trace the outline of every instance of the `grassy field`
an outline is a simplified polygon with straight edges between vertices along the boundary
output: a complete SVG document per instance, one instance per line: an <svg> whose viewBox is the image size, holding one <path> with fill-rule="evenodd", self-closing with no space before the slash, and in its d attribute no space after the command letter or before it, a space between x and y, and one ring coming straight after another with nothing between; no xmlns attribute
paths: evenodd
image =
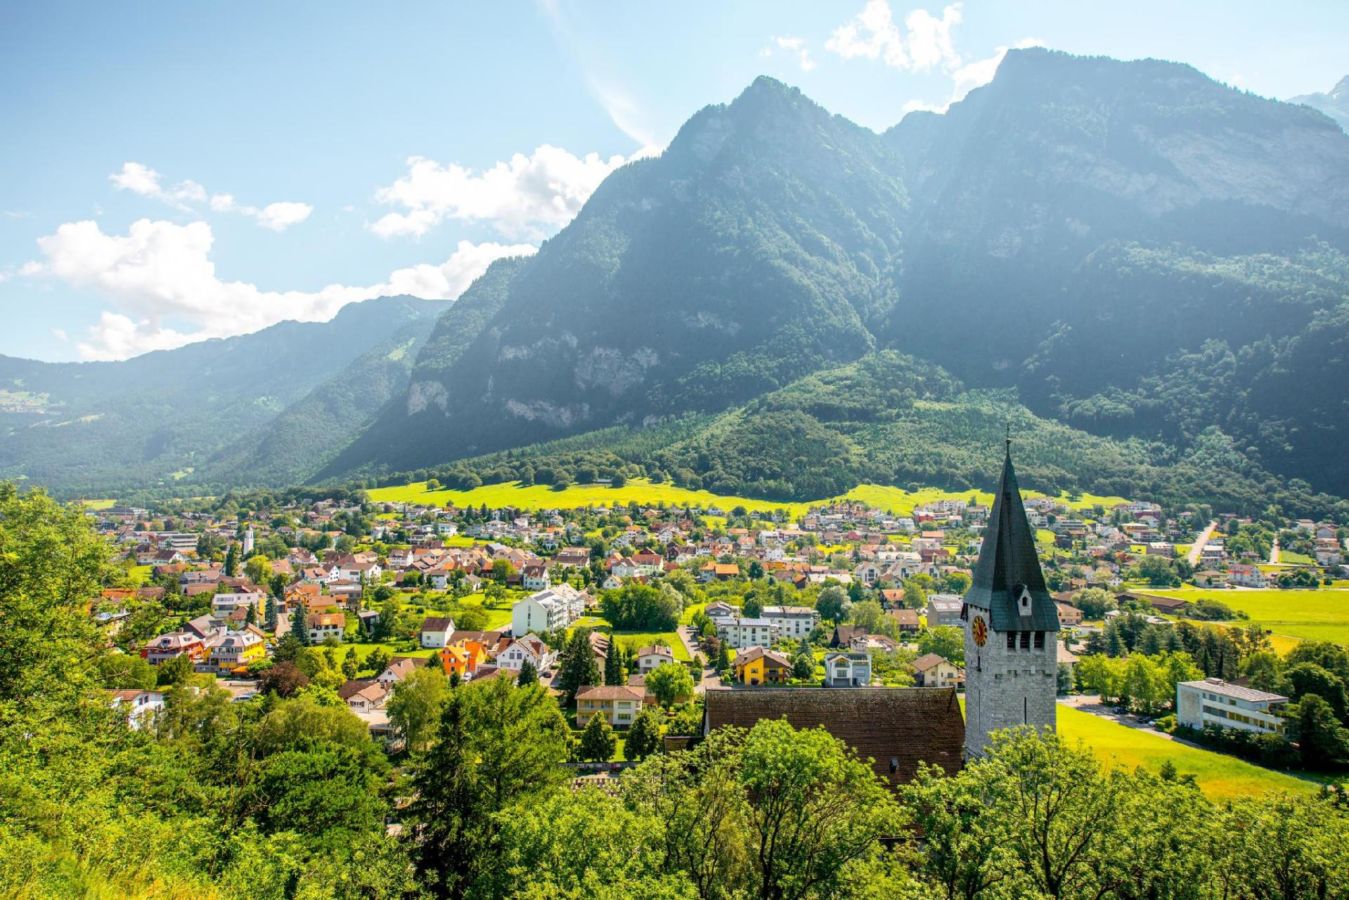
<svg viewBox="0 0 1349 900"><path fill-rule="evenodd" d="M1276 638L1276 647L1281 643L1286 647L1296 640L1324 640L1349 645L1349 590L1340 589L1294 590L1217 590L1188 587L1178 589L1150 591L1159 595L1177 597L1193 601L1203 597L1217 600L1232 608L1247 613L1253 621L1271 630Z"/></svg>
<svg viewBox="0 0 1349 900"><path fill-rule="evenodd" d="M1058 732L1071 740L1081 740L1105 763L1133 769L1142 766L1156 773L1165 760L1170 760L1181 774L1193 774L1206 795L1215 799L1279 792L1309 794L1320 788L1318 783L1262 768L1235 758L1167 740L1159 735L1131 728L1079 710L1058 705Z"/></svg>
<svg viewBox="0 0 1349 900"><path fill-rule="evenodd" d="M676 632L619 632L612 635L615 640L623 647L636 649L662 642L670 647L676 660L689 661L690 657L686 648Z"/></svg>
<svg viewBox="0 0 1349 900"><path fill-rule="evenodd" d="M643 479L634 479L619 489L597 485L572 486L559 491L543 485L523 486L517 482L487 485L467 491L445 490L427 491L424 482L369 490L373 502L471 505L508 506L525 509L573 508L597 505L625 505L633 501L643 505L664 504L729 510L741 506L752 511L784 510L792 519L802 516L809 507L841 499L856 500L897 515L908 515L915 507L943 500L975 498L984 505L992 503L992 494L979 491L951 492L934 488L907 491L901 488L877 485L860 485L840 497L806 502L791 503L716 494L701 490L695 491L665 483L655 484ZM1087 509L1096 505L1109 506L1124 502L1124 498L1084 494L1070 500L1066 495L1060 498L1074 509ZM1044 496L1033 492L1026 492L1026 498Z"/></svg>

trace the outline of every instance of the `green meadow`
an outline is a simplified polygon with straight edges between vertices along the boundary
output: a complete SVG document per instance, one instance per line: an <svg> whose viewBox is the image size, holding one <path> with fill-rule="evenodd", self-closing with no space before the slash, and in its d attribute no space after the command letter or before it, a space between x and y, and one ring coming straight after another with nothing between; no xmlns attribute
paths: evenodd
<svg viewBox="0 0 1349 900"><path fill-rule="evenodd" d="M1070 740L1082 740L1104 764L1132 769L1140 766L1156 773L1168 759L1180 774L1193 774L1206 795L1215 800L1273 792L1308 794L1319 789L1319 783L1263 768L1233 757L1171 741L1155 733L1126 726L1095 715L1059 704L1057 726L1059 733Z"/></svg>
<svg viewBox="0 0 1349 900"><path fill-rule="evenodd" d="M1275 637L1296 640L1320 640L1349 644L1349 589L1336 587L1311 590L1245 589L1228 589L1216 590L1186 586L1178 589L1148 591L1163 596L1177 597L1192 601L1204 598L1217 600L1236 610L1244 612L1255 622L1272 631Z"/></svg>

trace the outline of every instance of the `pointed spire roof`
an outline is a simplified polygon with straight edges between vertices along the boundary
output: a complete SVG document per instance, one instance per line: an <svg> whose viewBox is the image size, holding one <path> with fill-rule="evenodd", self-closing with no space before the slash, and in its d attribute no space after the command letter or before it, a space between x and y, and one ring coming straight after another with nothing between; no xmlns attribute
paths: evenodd
<svg viewBox="0 0 1349 900"><path fill-rule="evenodd" d="M1027 518L1010 455L1010 438L1008 441L1002 474L970 588L965 597L965 604L990 611L992 629L999 631L1057 631L1059 627L1057 610L1046 586L1035 545L1035 532ZM1019 601L1023 593L1030 595L1029 614L1025 614Z"/></svg>

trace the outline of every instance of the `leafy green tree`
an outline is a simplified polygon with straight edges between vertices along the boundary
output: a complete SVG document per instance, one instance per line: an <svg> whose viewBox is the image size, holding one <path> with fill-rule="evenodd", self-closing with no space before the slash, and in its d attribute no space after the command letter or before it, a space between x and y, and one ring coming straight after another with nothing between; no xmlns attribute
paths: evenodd
<svg viewBox="0 0 1349 900"><path fill-rule="evenodd" d="M793 657L792 666L792 677L798 680L805 680L810 678L814 675L816 668L816 661L812 650L808 642L804 638Z"/></svg>
<svg viewBox="0 0 1349 900"><path fill-rule="evenodd" d="M161 686L171 686L186 683L195 673L195 668L192 658L186 654L180 654L163 662L158 666L156 683Z"/></svg>
<svg viewBox="0 0 1349 900"><path fill-rule="evenodd" d="M692 697L695 687L690 673L684 665L677 663L667 663L654 669L646 675L645 685L661 705L668 708L681 698Z"/></svg>
<svg viewBox="0 0 1349 900"><path fill-rule="evenodd" d="M919 654L936 654L954 663L964 665L964 636L962 630L955 626L935 626L924 630L917 639Z"/></svg>
<svg viewBox="0 0 1349 900"><path fill-rule="evenodd" d="M603 762L611 759L618 744L607 718L603 713L594 713L583 731L578 750L578 756L582 761Z"/></svg>
<svg viewBox="0 0 1349 900"><path fill-rule="evenodd" d="M533 662L529 659L524 659L517 677L517 685L520 687L525 687L539 683L539 677L537 669Z"/></svg>
<svg viewBox="0 0 1349 900"><path fill-rule="evenodd" d="M660 721L656 711L645 707L636 717L628 731L625 746L625 754L629 760L639 761L658 751L661 745Z"/></svg>
<svg viewBox="0 0 1349 900"><path fill-rule="evenodd" d="M272 565L266 556L258 554L249 558L244 564L244 571L250 581L257 585L264 586L268 584L272 576Z"/></svg>
<svg viewBox="0 0 1349 900"><path fill-rule="evenodd" d="M749 594L744 599L742 610L744 616L748 618L759 618L762 614L763 604L756 594Z"/></svg>
<svg viewBox="0 0 1349 900"><path fill-rule="evenodd" d="M359 671L359 664L355 647L349 647L343 658L341 669L343 674L348 680L355 679Z"/></svg>
<svg viewBox="0 0 1349 900"><path fill-rule="evenodd" d="M425 750L434 734L442 711L449 698L449 684L440 666L424 666L415 669L393 687L392 695L386 704L389 721L404 739L409 750L419 752Z"/></svg>
<svg viewBox="0 0 1349 900"><path fill-rule="evenodd" d="M477 883L495 871L495 848L503 819L494 815L509 807L545 798L564 776L568 730L557 704L541 686L517 687L508 679L496 678L454 689L442 713L437 740L414 776L415 799L408 811L413 828L408 831L412 859L424 889L438 897L459 898L468 895Z"/></svg>
<svg viewBox="0 0 1349 900"><path fill-rule="evenodd" d="M386 649L382 647L377 647L369 652L365 658L364 667L366 671L371 671L377 676L387 668L392 658L392 654Z"/></svg>
<svg viewBox="0 0 1349 900"><path fill-rule="evenodd" d="M106 688L115 690L132 689L151 690L156 686L157 681L155 668L139 655L123 653L108 653L99 657L97 664L100 683Z"/></svg>
<svg viewBox="0 0 1349 900"><path fill-rule="evenodd" d="M762 720L748 732L741 753L738 780L746 798L746 821L750 859L760 898L834 896L848 865L878 853L878 839L905 822L904 813L870 765L823 729L796 731L784 720Z"/></svg>
<svg viewBox="0 0 1349 900"><path fill-rule="evenodd" d="M1311 662L1301 662L1288 666L1283 673L1282 680L1283 692L1295 702L1310 694L1316 695L1329 704L1337 719L1343 722L1346 714L1346 690L1344 682L1337 676L1321 666Z"/></svg>
<svg viewBox="0 0 1349 900"><path fill-rule="evenodd" d="M0 712L6 704L25 709L39 697L71 696L84 687L89 668L71 663L88 657L96 645L95 632L83 605L96 596L105 578L111 577L112 569L108 544L93 530L92 521L77 508L59 506L39 489L21 494L12 483L0 482L0 623Z"/></svg>
<svg viewBox="0 0 1349 900"><path fill-rule="evenodd" d="M669 631L677 628L685 599L679 591L668 585L659 587L633 582L617 589L605 592L600 601L601 612L617 630L656 631Z"/></svg>
<svg viewBox="0 0 1349 900"><path fill-rule="evenodd" d="M653 816L628 809L620 799L589 786L577 791L558 792L536 805L512 813L501 834L501 864L497 867L498 879L481 893L485 896L565 897L570 898L596 897L608 900L630 897L673 899L697 896L682 872L665 872L663 852L664 824ZM520 893L519 872L529 872L529 888Z"/></svg>
<svg viewBox="0 0 1349 900"><path fill-rule="evenodd" d="M846 592L838 585L831 584L826 586L821 590L817 599L816 608L822 619L828 620L836 623L844 620L849 603Z"/></svg>

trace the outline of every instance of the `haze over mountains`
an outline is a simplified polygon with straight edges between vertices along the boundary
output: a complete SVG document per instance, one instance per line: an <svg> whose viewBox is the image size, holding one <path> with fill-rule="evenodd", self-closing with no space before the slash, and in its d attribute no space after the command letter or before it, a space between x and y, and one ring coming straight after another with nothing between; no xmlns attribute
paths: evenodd
<svg viewBox="0 0 1349 900"><path fill-rule="evenodd" d="M1302 479L1315 490L1349 496L1349 463L1342 452L1349 414L1349 136L1321 111L1233 91L1183 64L1123 62L1030 49L1009 52L994 81L941 115L916 112L882 135L832 115L789 86L761 77L730 104L706 107L689 120L662 156L631 163L608 177L575 220L528 259L499 261L449 309L422 301L380 300L349 308L328 326L291 326L111 365L116 377L85 378L95 368L1 361L0 472L87 493L176 475L189 484L267 484L401 472L607 428L683 423L656 461L677 478L723 479L778 495L824 488L853 476L892 481L943 477L941 459L964 480L992 475L963 456L1008 417L1085 456L1029 463L1029 482L1079 478L1117 483L1178 468L1220 468L1226 477ZM717 448L779 463L732 472ZM893 452L896 442L924 433L933 457Z"/></svg>

